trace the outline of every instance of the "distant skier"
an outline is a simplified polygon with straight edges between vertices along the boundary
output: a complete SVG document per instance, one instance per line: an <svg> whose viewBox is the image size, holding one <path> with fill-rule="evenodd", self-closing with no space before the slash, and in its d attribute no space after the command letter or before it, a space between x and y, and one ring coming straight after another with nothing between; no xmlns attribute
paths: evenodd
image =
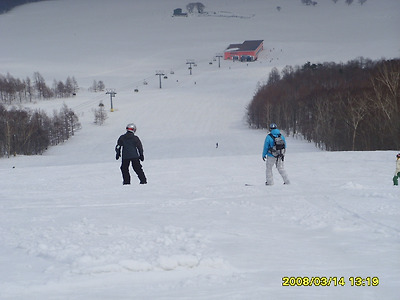
<svg viewBox="0 0 400 300"><path fill-rule="evenodd" d="M399 152L396 156L397 160L396 161L396 169L395 174L393 178L393 182L397 187L398 183L398 179L400 178L400 154Z"/></svg>
<svg viewBox="0 0 400 300"><path fill-rule="evenodd" d="M280 132L275 123L271 123L270 126L270 133L266 136L262 156L263 160L266 161L266 185L274 185L272 169L275 164L278 171L282 177L285 184L290 184L287 174L284 168L284 157L286 149L286 143L285 138Z"/></svg>
<svg viewBox="0 0 400 300"><path fill-rule="evenodd" d="M146 184L147 180L141 165L140 161L144 161L143 147L139 137L135 135L136 129L136 124L131 123L126 126L126 133L120 136L118 140L115 148L116 154L116 160L118 160L121 155L121 147L122 149L122 163L120 168L122 173L123 180L123 184L126 185L130 184L131 179L130 175L129 170L130 163L132 163L133 170L135 171L140 181L140 184Z"/></svg>

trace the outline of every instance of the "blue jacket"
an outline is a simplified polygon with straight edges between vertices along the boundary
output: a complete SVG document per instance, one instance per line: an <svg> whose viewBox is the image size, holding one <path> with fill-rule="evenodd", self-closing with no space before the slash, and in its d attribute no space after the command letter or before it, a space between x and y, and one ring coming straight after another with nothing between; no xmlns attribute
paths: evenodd
<svg viewBox="0 0 400 300"><path fill-rule="evenodd" d="M263 158L267 156L273 157L273 156L268 150L272 148L274 145L274 141L272 137L268 134L265 139L264 145L263 152L262 156ZM272 131L271 129L271 134L276 137L280 134L280 133L279 129L273 129ZM286 147L286 143L285 138L282 134L281 137L285 143L285 149Z"/></svg>

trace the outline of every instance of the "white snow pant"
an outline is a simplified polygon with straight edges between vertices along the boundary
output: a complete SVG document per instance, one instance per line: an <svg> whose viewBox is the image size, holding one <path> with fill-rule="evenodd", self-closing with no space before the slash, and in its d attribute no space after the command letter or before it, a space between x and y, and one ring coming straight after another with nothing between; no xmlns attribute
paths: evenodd
<svg viewBox="0 0 400 300"><path fill-rule="evenodd" d="M266 163L266 185L273 185L273 174L272 169L275 163L276 166L278 171L282 177L285 184L289 184L290 182L288 178L287 174L284 168L284 162L281 157L277 159L277 158L269 156L267 156Z"/></svg>

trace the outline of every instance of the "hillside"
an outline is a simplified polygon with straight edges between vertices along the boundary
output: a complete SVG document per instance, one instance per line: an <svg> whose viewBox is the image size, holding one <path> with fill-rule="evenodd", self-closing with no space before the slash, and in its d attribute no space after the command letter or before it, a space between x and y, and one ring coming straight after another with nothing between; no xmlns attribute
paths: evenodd
<svg viewBox="0 0 400 300"><path fill-rule="evenodd" d="M9 11L18 6L34 2L44 1L42 0L3 0L0 4L0 14L5 13Z"/></svg>
<svg viewBox="0 0 400 300"><path fill-rule="evenodd" d="M20 156L0 160L0 299L341 299L397 299L400 274L400 223L400 190L392 185L396 151L356 152L323 152L298 137L287 137L288 151L285 163L292 184L284 187L278 173L274 171L275 186L265 187L265 166L260 156L266 132L247 128L244 111L260 82L264 82L272 68L321 61L346 61L362 55L372 59L397 57L399 53L398 27L400 3L396 0L368 1L363 5L348 6L343 2L323 1L313 8L296 2L223 0L204 2L206 10L247 17L202 16L171 17L173 9L186 5L180 1L124 1L70 0L43 2L21 6L0 17L0 40L0 73L23 78L38 70L50 84L54 80L74 76L82 88L76 97L22 105L50 112L66 103L79 115L83 128L67 143L49 149L43 156L29 157ZM145 186L135 185L121 186L120 161L115 161L114 148L117 139L128 122L135 122L145 150L144 170L150 182ZM264 39L265 49L257 62L246 64L222 61L220 69L212 59L230 44L249 39ZM87 92L94 80L103 80L108 88L115 88L114 108L103 126L93 125L93 111L101 101L110 109L108 94ZM282 287L282 277L343 277L345 286ZM380 278L376 286L351 286L355 276ZM193 58L197 64L190 76L185 62ZM168 76L159 88L157 70L163 70Z"/></svg>

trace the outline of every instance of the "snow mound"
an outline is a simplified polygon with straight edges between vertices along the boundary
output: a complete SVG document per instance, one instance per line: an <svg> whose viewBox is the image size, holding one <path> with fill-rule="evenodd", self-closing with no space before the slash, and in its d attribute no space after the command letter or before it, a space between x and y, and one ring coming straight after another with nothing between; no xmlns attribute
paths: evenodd
<svg viewBox="0 0 400 300"><path fill-rule="evenodd" d="M45 259L52 264L63 263L68 265L70 273L89 274L119 272L137 272L168 271L199 268L225 268L230 265L221 258L217 257L207 245L207 241L203 235L193 229L170 226L145 230L136 230L131 228L116 226L101 226L94 224L87 219L83 219L79 222L71 224L60 230L52 227L44 228L37 228L28 233L24 231L9 233L9 238L17 236L19 241L16 247L24 251L31 256L35 256Z"/></svg>

